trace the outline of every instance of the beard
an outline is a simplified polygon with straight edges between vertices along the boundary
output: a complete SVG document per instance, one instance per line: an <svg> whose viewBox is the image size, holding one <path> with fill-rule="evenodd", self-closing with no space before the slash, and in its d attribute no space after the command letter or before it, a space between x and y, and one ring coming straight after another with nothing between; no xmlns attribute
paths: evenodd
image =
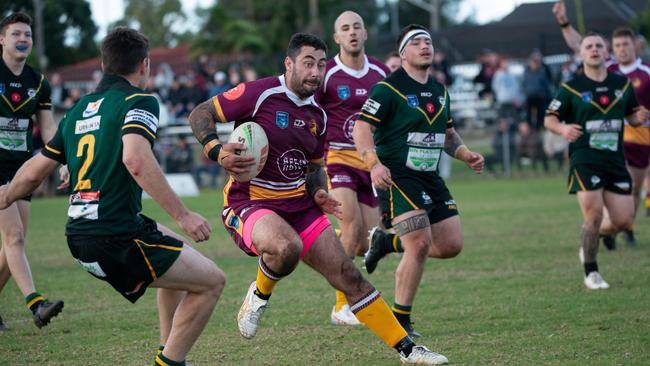
<svg viewBox="0 0 650 366"><path fill-rule="evenodd" d="M317 84L319 84L314 87L308 86L305 84L306 80L302 80L298 79L294 68L294 72L292 74L290 82L291 82L292 91L299 97L303 99L307 98L313 95L317 90L320 85L320 79Z"/></svg>

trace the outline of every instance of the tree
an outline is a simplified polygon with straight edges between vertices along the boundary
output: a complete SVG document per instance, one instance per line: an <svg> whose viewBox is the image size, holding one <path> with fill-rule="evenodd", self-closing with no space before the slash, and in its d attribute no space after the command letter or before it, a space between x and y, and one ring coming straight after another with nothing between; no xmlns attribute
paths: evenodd
<svg viewBox="0 0 650 366"><path fill-rule="evenodd" d="M43 28L45 51L47 69L53 69L63 65L70 64L85 59L96 56L98 51L94 38L97 28L92 19L90 7L86 1L78 0L42 0L43 6ZM24 11L34 18L33 5L32 0L0 0L0 5L3 17L13 12Z"/></svg>
<svg viewBox="0 0 650 366"><path fill-rule="evenodd" d="M178 24L187 18L182 10L182 6L180 0L125 0L125 15L122 20L112 25L127 25L137 29L148 37L150 42L151 47L167 47L172 46L178 41L180 34L176 33L172 28L174 24Z"/></svg>

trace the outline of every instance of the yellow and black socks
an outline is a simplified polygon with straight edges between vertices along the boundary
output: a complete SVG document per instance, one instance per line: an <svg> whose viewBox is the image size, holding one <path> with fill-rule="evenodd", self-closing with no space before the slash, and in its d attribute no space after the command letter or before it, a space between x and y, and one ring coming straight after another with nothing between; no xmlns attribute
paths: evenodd
<svg viewBox="0 0 650 366"><path fill-rule="evenodd" d="M259 258L257 275L256 282L256 286L255 295L262 299L267 300L269 299L276 284L282 277L282 276L275 273L265 264L261 256Z"/></svg>
<svg viewBox="0 0 650 366"><path fill-rule="evenodd" d="M404 329L397 320L377 290L373 290L370 294L366 296L354 304L351 305L351 309L360 322L364 324L387 344L408 356L414 344L410 339Z"/></svg>
<svg viewBox="0 0 650 366"><path fill-rule="evenodd" d="M171 360L163 355L161 351L157 356L156 356L154 365L159 366L186 366L186 364L185 360L181 361L175 361Z"/></svg>
<svg viewBox="0 0 650 366"><path fill-rule="evenodd" d="M410 317L412 309L412 306L407 306L394 303L394 304L391 310L399 322L402 326L407 326L411 323Z"/></svg>
<svg viewBox="0 0 650 366"><path fill-rule="evenodd" d="M394 253L392 252L400 253L404 252L402 245L401 246L401 241L397 235L393 233L388 233L384 236L383 251L386 253Z"/></svg>
<svg viewBox="0 0 650 366"><path fill-rule="evenodd" d="M347 300L345 294L342 292L338 290L336 290L336 296L335 311L337 312L341 310L341 308L347 304Z"/></svg>
<svg viewBox="0 0 650 366"><path fill-rule="evenodd" d="M25 297L26 306L34 315L38 307L42 302L46 300L41 294L37 292L34 292Z"/></svg>

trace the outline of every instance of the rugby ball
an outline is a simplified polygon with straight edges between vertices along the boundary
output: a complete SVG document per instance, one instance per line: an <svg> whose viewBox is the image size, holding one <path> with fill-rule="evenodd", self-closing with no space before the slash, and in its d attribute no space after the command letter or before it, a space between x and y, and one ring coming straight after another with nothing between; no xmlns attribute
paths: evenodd
<svg viewBox="0 0 650 366"><path fill-rule="evenodd" d="M246 157L253 157L255 160L255 164L251 166L247 172L236 174L231 174L236 181L241 182L246 182L251 180L261 172L267 160L269 149L269 145L267 136L263 128L258 124L254 122L245 122L234 128L228 140L228 143L239 143L246 146L247 150L238 150L236 154Z"/></svg>

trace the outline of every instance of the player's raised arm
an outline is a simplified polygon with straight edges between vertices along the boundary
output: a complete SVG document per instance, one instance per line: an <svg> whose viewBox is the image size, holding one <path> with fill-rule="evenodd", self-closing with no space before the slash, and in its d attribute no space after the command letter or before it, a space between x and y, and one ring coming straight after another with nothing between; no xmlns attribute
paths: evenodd
<svg viewBox="0 0 650 366"><path fill-rule="evenodd" d="M566 14L566 6L563 0L561 0L554 4L552 10L560 26L563 37L568 47L575 53L579 53L580 47L580 43L582 39L581 35L570 23Z"/></svg>

